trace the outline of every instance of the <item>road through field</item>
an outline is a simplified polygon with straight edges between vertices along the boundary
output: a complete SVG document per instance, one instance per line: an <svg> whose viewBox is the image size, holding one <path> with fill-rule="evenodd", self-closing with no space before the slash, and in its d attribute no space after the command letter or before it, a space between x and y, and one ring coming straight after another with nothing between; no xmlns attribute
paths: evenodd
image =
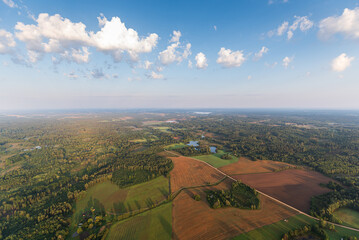
<svg viewBox="0 0 359 240"><path fill-rule="evenodd" d="M293 207L281 201L262 192L256 189L256 191L264 196L265 196L276 202L289 208L295 211L308 217L319 221L320 219L317 218L312 216ZM223 175L234 181L238 181L237 180L218 169L209 164L205 162L194 158L188 157L186 158L188 158L201 163L205 164L214 169ZM345 226L327 221L327 223L333 224L333 225L351 230L358 232L359 232L359 229L354 228ZM165 150L165 151L173 154L179 157L181 156L181 155L175 152Z"/></svg>

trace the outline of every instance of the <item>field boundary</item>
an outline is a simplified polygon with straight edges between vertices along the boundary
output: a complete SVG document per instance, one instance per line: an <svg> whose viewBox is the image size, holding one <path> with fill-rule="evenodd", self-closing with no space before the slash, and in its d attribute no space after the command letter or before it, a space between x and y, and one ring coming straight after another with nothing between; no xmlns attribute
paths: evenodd
<svg viewBox="0 0 359 240"><path fill-rule="evenodd" d="M256 191L264 196L269 198L274 201L295 211L306 216L315 220L320 221L320 219L312 216L293 207L281 201L262 192L256 189ZM229 175L216 168L209 164L205 162L191 157L186 157L199 162L201 162L209 166L230 179L234 181L238 181ZM354 228L345 226L343 225L327 221L327 223L340 227L359 232L359 229ZM179 157L183 156L175 152L165 150L165 151L173 154L178 156Z"/></svg>

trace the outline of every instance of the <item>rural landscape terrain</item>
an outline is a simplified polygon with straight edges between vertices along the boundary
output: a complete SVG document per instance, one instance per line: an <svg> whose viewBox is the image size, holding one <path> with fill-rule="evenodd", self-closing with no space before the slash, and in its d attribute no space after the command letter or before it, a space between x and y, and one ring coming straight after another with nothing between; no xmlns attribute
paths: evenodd
<svg viewBox="0 0 359 240"><path fill-rule="evenodd" d="M184 110L154 111L117 111L67 112L12 114L0 115L0 221L1 239L227 239L359 239L359 144L359 114L351 112L321 112L315 115L307 112L264 112L214 110L210 112L197 112Z"/></svg>

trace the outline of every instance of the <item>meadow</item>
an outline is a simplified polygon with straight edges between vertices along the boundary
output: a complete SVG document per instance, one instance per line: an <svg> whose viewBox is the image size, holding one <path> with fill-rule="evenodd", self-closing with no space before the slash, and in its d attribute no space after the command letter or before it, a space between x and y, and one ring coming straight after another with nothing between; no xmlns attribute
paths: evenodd
<svg viewBox="0 0 359 240"><path fill-rule="evenodd" d="M171 239L172 231L172 203L167 203L143 213L133 217L116 223L112 225L106 239L109 240L123 239L126 240L134 239L153 240L166 240Z"/></svg>
<svg viewBox="0 0 359 240"><path fill-rule="evenodd" d="M342 221L344 225L352 227L359 228L359 212L349 208L340 208L333 212L333 214L334 216Z"/></svg>
<svg viewBox="0 0 359 240"><path fill-rule="evenodd" d="M238 161L238 158L234 156L230 155L231 159L222 159L221 157L225 154L227 153L222 150L218 150L218 152L214 154L206 155L194 156L193 158L206 162L215 167L218 168L234 163Z"/></svg>

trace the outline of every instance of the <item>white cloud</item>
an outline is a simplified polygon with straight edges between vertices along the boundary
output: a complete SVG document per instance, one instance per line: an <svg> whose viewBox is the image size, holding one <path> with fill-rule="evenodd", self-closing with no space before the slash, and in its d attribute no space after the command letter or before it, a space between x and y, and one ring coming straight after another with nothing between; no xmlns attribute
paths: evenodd
<svg viewBox="0 0 359 240"><path fill-rule="evenodd" d="M61 56L65 59L69 60L67 61L72 61L78 63L88 63L89 61L89 56L90 54L87 47L82 47L82 49L71 49L71 52L66 50Z"/></svg>
<svg viewBox="0 0 359 240"><path fill-rule="evenodd" d="M162 79L165 77L161 74L157 73L153 71L148 75L147 74L148 78L155 79Z"/></svg>
<svg viewBox="0 0 359 240"><path fill-rule="evenodd" d="M250 75L246 78L249 80L253 79L252 78L252 76Z"/></svg>
<svg viewBox="0 0 359 240"><path fill-rule="evenodd" d="M277 28L277 35L279 36L283 35L283 34L288 28L289 23L286 21L282 23L282 25Z"/></svg>
<svg viewBox="0 0 359 240"><path fill-rule="evenodd" d="M305 32L312 28L314 24L313 23L313 22L309 20L307 16L300 17L298 16L294 16L295 20L290 26L288 21L283 22L276 30L276 32L278 36L282 36L286 31L287 35L287 39L289 40L293 37L294 33L298 28L299 26L300 31ZM273 30L271 31L269 31L268 34L269 37L273 36L274 32Z"/></svg>
<svg viewBox="0 0 359 240"><path fill-rule="evenodd" d="M350 57L346 55L348 54L342 53L337 57L332 60L332 62L331 67L333 71L340 72L344 71L347 68L351 65L351 63L354 59L354 57Z"/></svg>
<svg viewBox="0 0 359 240"><path fill-rule="evenodd" d="M177 62L179 63L183 61L183 59L187 59L190 54L191 56L191 44L187 42L186 46L182 46L180 42L178 41L177 41L168 46L167 47L166 49L161 52L160 52L158 57L161 63L165 65L171 64L172 63ZM178 50L182 50L183 48L183 52L182 52Z"/></svg>
<svg viewBox="0 0 359 240"><path fill-rule="evenodd" d="M336 34L343 34L346 38L359 39L359 7L352 9L345 8L341 16L332 16L324 19L320 21L318 34L321 39L327 39Z"/></svg>
<svg viewBox="0 0 359 240"><path fill-rule="evenodd" d="M192 64L193 65L191 60L188 60L188 67L191 68L192 68Z"/></svg>
<svg viewBox="0 0 359 240"><path fill-rule="evenodd" d="M269 50L267 47L263 46L259 52L255 53L254 59L257 60L261 59L263 56L263 54L267 53Z"/></svg>
<svg viewBox="0 0 359 240"><path fill-rule="evenodd" d="M217 30L217 26L215 24L213 27L216 32Z"/></svg>
<svg viewBox="0 0 359 240"><path fill-rule="evenodd" d="M15 34L18 39L26 44L28 51L36 52L40 55L44 53L53 53L62 54L67 57L70 54L65 52L70 50L73 60L83 62L86 58L86 51L83 50L83 47L94 47L99 51L111 55L115 61L120 61L124 52L128 54L132 60L137 60L140 53L144 53L151 52L157 43L158 35L153 33L144 38L139 37L138 33L134 30L125 26L118 17L113 17L110 22L102 15L98 19L101 29L97 32L86 32L86 25L80 22L75 24L71 20L62 17L58 14L51 16L46 13L41 13L36 20L37 25L29 24L27 25L19 21L15 26L16 32ZM82 58L75 52L81 52Z"/></svg>
<svg viewBox="0 0 359 240"><path fill-rule="evenodd" d="M171 42L179 42L179 40L181 36L181 32L179 31L173 31L173 35L170 41Z"/></svg>
<svg viewBox="0 0 359 240"><path fill-rule="evenodd" d="M11 0L3 0L3 1L8 7L13 8L17 7L17 5Z"/></svg>
<svg viewBox="0 0 359 240"><path fill-rule="evenodd" d="M231 49L226 49L222 47L218 53L218 56L217 63L220 64L225 67L239 67L243 64L246 59L243 54L243 51L234 51L233 53Z"/></svg>
<svg viewBox="0 0 359 240"><path fill-rule="evenodd" d="M286 68L288 68L289 64L293 61L294 57L290 57L286 56L282 61L282 65Z"/></svg>
<svg viewBox="0 0 359 240"><path fill-rule="evenodd" d="M16 46L16 43L14 39L12 34L11 33L6 31L2 29L0 29L0 54L10 53L12 50L12 48Z"/></svg>
<svg viewBox="0 0 359 240"><path fill-rule="evenodd" d="M150 69L153 64L153 62L151 62L147 60L146 60L143 65L143 68L146 69Z"/></svg>
<svg viewBox="0 0 359 240"><path fill-rule="evenodd" d="M197 54L195 58L196 62L196 67L199 69L204 69L208 66L207 61L205 54L204 54L201 52Z"/></svg>
<svg viewBox="0 0 359 240"><path fill-rule="evenodd" d="M103 52L108 53L113 57L115 61L121 61L123 52L127 52L132 60L138 60L138 54L151 52L153 48L157 45L158 35L155 33L150 34L147 38L140 38L135 30L131 28L126 28L125 24L120 21L122 20L118 17L114 17L109 21L103 17L101 20L101 24L103 24L102 29L96 33L90 33L91 39L91 44L99 50Z"/></svg>
<svg viewBox="0 0 359 240"><path fill-rule="evenodd" d="M290 25L289 29L287 33L287 37L289 41L293 36L295 30L297 30L298 26L301 31L304 32L308 30L313 27L313 22L308 19L307 16L302 17L294 16L295 20L291 26Z"/></svg>

